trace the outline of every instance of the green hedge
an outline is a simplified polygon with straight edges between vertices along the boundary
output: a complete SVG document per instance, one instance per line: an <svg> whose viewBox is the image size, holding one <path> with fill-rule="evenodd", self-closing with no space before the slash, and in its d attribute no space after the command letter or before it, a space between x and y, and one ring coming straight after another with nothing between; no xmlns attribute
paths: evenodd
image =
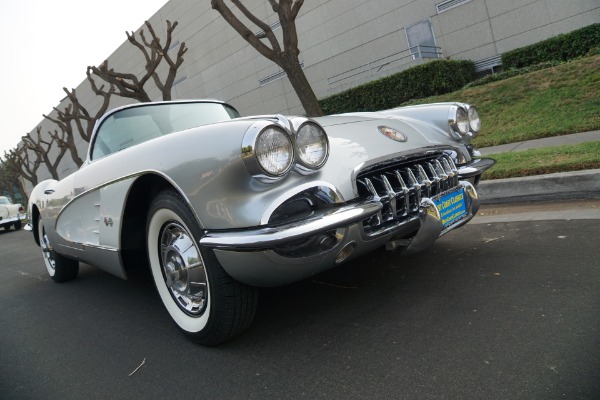
<svg viewBox="0 0 600 400"><path fill-rule="evenodd" d="M475 78L475 71L474 63L470 61L435 60L411 68L387 77L361 85L340 93L320 100L321 107L326 114L361 111L374 111L396 107L410 99L427 97L451 92L459 89Z"/></svg>
<svg viewBox="0 0 600 400"><path fill-rule="evenodd" d="M586 55L595 48L600 46L600 23L596 23L572 32L565 34L561 34L538 43L507 52L502 55L502 61L504 68L520 68L544 62L553 61L565 61Z"/></svg>

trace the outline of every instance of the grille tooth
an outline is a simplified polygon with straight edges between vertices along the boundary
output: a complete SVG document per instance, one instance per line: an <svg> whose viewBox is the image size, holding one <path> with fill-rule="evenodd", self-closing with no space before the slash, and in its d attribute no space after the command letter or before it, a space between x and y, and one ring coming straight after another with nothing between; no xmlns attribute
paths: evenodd
<svg viewBox="0 0 600 400"><path fill-rule="evenodd" d="M413 189L414 198L414 202L411 202L410 207L409 206L410 211L417 211L421 200L421 190L422 186L417 179L413 173L411 169L407 168L408 179L411 186L408 190Z"/></svg>
<svg viewBox="0 0 600 400"><path fill-rule="evenodd" d="M421 186L424 186L424 191L423 195L426 197L431 197L432 195L432 185L434 185L434 181L430 180L425 170L422 165L417 165L417 169L419 178L420 178Z"/></svg>
<svg viewBox="0 0 600 400"><path fill-rule="evenodd" d="M410 209L410 203L409 190L404 181L401 175L400 170L395 170L394 172L397 179L399 183L401 191L402 191L402 196L404 200L404 211L402 215L400 216L407 216Z"/></svg>
<svg viewBox="0 0 600 400"><path fill-rule="evenodd" d="M458 184L458 169L455 164L452 158L450 157L446 157L446 161L447 160L454 175L454 179L452 183L452 187L457 186Z"/></svg>
<svg viewBox="0 0 600 400"><path fill-rule="evenodd" d="M455 174L450 165L448 161L448 159L444 158L442 160L442 165L445 172L450 179L454 177Z"/></svg>
<svg viewBox="0 0 600 400"><path fill-rule="evenodd" d="M397 206L396 199L397 195L393 188L388 179L385 175L381 175L381 179L385 188L387 192L388 199L390 204L391 211L390 216L391 218L395 218L397 213Z"/></svg>
<svg viewBox="0 0 600 400"><path fill-rule="evenodd" d="M372 179L366 178L365 180L365 184L367 188L367 189L376 199L380 199L380 197L375 188L371 180Z"/></svg>
<svg viewBox="0 0 600 400"><path fill-rule="evenodd" d="M443 167L439 160L435 160L434 167L434 168L438 174L441 180L440 185L440 192L444 191L448 189L448 176L445 172Z"/></svg>
<svg viewBox="0 0 600 400"><path fill-rule="evenodd" d="M448 155L440 154L422 159L402 162L395 165L387 165L360 174L357 178L357 185L361 198L370 197L382 203L382 209L378 214L363 221L364 232L368 235L376 235L384 233L401 223L418 217L421 200L425 197L431 198L453 188L458 185L458 171L452 158Z"/></svg>
<svg viewBox="0 0 600 400"><path fill-rule="evenodd" d="M441 178L438 173L433 163L430 162L426 164L429 171L432 176L432 189L431 193L429 197L431 197L439 193L440 192L441 184Z"/></svg>

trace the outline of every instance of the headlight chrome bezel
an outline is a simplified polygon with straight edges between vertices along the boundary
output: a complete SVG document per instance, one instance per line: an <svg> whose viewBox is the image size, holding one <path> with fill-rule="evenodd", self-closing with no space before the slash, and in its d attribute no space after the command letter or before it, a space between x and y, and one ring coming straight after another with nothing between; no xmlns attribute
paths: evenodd
<svg viewBox="0 0 600 400"><path fill-rule="evenodd" d="M302 175L308 175L316 173L326 164L329 154L329 141L326 132L316 121L303 117L296 117L289 119L277 114L274 118L264 117L267 119L254 122L247 130L242 141L242 158L247 169L252 177L263 183L274 183L286 177L292 169ZM260 141L270 130L275 130L281 139L285 136L287 143L286 147L290 156L286 163L285 168L269 169L260 159L259 149L261 145ZM298 147L298 136L302 130L307 128L316 128L322 136L324 146L323 155L317 162L313 163L301 156L301 151Z"/></svg>
<svg viewBox="0 0 600 400"><path fill-rule="evenodd" d="M291 118L290 123L294 132L294 142L296 154L296 160L294 168L295 171L303 175L309 175L315 173L326 164L329 154L329 142L328 137L324 129L316 122L307 118L301 117ZM306 129L311 129L311 128L317 131L320 136L322 148L320 150L323 154L317 162L312 163L303 156L304 150L299 147L304 146L302 135L303 135Z"/></svg>
<svg viewBox="0 0 600 400"><path fill-rule="evenodd" d="M476 108L468 104L461 104L453 105L449 108L448 123L450 133L453 138L467 143L481 131L481 121L479 117L479 114Z"/></svg>
<svg viewBox="0 0 600 400"><path fill-rule="evenodd" d="M481 129L481 121L478 110L473 106L469 106L468 111L469 123L472 134L475 136L480 133Z"/></svg>
<svg viewBox="0 0 600 400"><path fill-rule="evenodd" d="M286 129L278 124L269 123L265 121L258 121L249 128L244 136L242 143L242 158L249 173L256 179L262 182L267 183L277 182L285 177L294 165L295 154L293 142L291 137ZM270 170L261 160L261 155L257 153L262 146L260 142L270 133L277 133L280 140L287 141L287 145L283 144L287 148L288 158L283 167L276 170Z"/></svg>

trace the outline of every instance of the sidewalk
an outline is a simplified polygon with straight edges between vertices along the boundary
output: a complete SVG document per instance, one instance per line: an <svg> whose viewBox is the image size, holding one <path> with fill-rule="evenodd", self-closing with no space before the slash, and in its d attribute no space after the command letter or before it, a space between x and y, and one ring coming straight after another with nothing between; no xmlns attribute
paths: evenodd
<svg viewBox="0 0 600 400"><path fill-rule="evenodd" d="M482 155L485 155L515 151L520 151L530 149L545 147L556 146L567 144L576 144L593 141L600 141L600 130L598 131L592 131L552 137L518 142L502 145L488 147L479 149Z"/></svg>
<svg viewBox="0 0 600 400"><path fill-rule="evenodd" d="M478 192L481 198L482 204L492 204L525 201L534 201L591 198L600 199L600 169L589 170L524 177L482 181L478 184ZM592 131L515 143L478 149L483 156L505 152L526 150L528 149L580 143L600 140L600 131Z"/></svg>

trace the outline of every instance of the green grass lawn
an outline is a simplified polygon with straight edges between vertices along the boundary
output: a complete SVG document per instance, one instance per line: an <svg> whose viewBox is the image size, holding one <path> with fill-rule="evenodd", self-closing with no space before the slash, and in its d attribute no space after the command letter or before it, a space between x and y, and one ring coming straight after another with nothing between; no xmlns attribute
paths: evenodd
<svg viewBox="0 0 600 400"><path fill-rule="evenodd" d="M600 141L572 145L566 145L537 149L533 149L515 152L492 154L486 157L492 158L496 160L497 164L483 175L483 179L497 179L513 177L527 176L561 172L600 168Z"/></svg>
<svg viewBox="0 0 600 400"><path fill-rule="evenodd" d="M469 103L476 106L480 112L483 123L481 134L472 141L476 147L484 147L540 138L600 129L600 55L595 55L552 67L480 86L469 88L443 95L418 100L410 104L416 104L446 101L457 101Z"/></svg>

